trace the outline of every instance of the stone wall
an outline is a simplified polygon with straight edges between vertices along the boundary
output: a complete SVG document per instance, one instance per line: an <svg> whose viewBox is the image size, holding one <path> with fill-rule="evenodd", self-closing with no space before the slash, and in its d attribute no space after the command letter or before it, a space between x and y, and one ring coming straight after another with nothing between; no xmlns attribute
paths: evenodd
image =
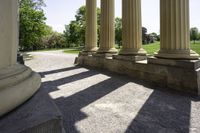
<svg viewBox="0 0 200 133"><path fill-rule="evenodd" d="M200 61L199 60L193 61L183 61L168 60L153 58L148 58L148 62L147 60L139 61L134 62L121 60L113 59L109 59L97 57L89 56L79 56L77 59L77 64L85 67L89 67L108 70L117 73L127 75L134 78L147 81L151 84L161 87L166 88L168 88L185 92L188 92L192 94L199 95L200 93L200 79L199 81L200 74L200 70L198 66L200 65Z"/></svg>

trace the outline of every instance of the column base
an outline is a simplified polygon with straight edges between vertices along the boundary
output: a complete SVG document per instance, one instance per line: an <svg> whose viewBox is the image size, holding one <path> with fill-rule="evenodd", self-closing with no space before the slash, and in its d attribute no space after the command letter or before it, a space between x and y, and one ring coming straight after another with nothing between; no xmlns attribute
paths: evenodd
<svg viewBox="0 0 200 133"><path fill-rule="evenodd" d="M98 49L98 47L93 47L95 48L86 48L82 51L85 52L96 52Z"/></svg>
<svg viewBox="0 0 200 133"><path fill-rule="evenodd" d="M123 49L118 53L121 55L137 55L146 56L147 52L142 48L138 50L127 49Z"/></svg>
<svg viewBox="0 0 200 133"><path fill-rule="evenodd" d="M156 52L154 56L159 58L174 59L179 59L194 60L199 59L199 55L195 52L191 50L189 51L179 51L173 50L175 51L162 51L160 50L157 54Z"/></svg>
<svg viewBox="0 0 200 133"><path fill-rule="evenodd" d="M147 56L137 55L113 55L113 59L120 60L129 61L133 61L133 62L145 60L147 59Z"/></svg>
<svg viewBox="0 0 200 133"><path fill-rule="evenodd" d="M115 48L105 49L101 49L101 48L96 52L99 54L117 54L118 52L119 51Z"/></svg>
<svg viewBox="0 0 200 133"><path fill-rule="evenodd" d="M41 84L41 78L38 74L34 72L29 68L23 65L17 64L16 65L9 67L5 69L0 70L0 117L5 114L12 110L23 103L31 97L39 88Z"/></svg>
<svg viewBox="0 0 200 133"><path fill-rule="evenodd" d="M114 56L112 55L117 55L117 53L96 53L91 55L94 57L105 58L112 58Z"/></svg>
<svg viewBox="0 0 200 133"><path fill-rule="evenodd" d="M96 52L98 53L93 54L92 56L96 57L107 58L112 58L113 55L117 55L118 54L118 50L116 48L113 48L109 49L100 49Z"/></svg>

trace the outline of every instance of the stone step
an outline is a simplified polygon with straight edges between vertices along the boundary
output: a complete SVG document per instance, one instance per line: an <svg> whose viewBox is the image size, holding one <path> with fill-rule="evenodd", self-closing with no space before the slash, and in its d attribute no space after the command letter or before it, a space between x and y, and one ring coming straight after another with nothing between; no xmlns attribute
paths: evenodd
<svg viewBox="0 0 200 133"><path fill-rule="evenodd" d="M22 105L13 111L4 116L0 118L0 133L64 133L62 116L58 109L54 103L45 90L40 89L34 96Z"/></svg>

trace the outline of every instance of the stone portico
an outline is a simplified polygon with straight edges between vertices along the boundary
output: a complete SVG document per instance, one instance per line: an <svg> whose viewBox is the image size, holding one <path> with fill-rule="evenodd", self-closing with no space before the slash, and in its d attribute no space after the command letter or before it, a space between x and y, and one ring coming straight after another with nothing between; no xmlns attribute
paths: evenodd
<svg viewBox="0 0 200 133"><path fill-rule="evenodd" d="M189 30L189 0L175 0L171 1L167 0L160 0L161 28L161 49L152 57L148 57L142 48L141 35L141 0L123 0L123 47L119 54L115 48L114 34L114 0L101 0L101 27L100 48L97 50L97 29L96 0L86 0L87 13L86 46L84 50L77 60L78 65L104 69L121 74L125 74L137 79L146 80L155 85L191 93L196 95L200 95L200 64L199 55L190 49ZM4 116L26 101L36 93L40 87L41 81L40 76L29 68L23 65L17 64L18 34L18 26L19 22L18 17L18 4L16 0L1 0L0 3L0 79L0 117ZM45 129L34 129L33 132L42 133ZM45 96L41 94L34 98L39 103L36 98ZM46 128L46 132L49 132L50 128ZM60 120L57 125L60 129ZM45 105L51 107L51 103ZM50 131L55 133L55 130ZM52 110L53 113L56 110Z"/></svg>
<svg viewBox="0 0 200 133"><path fill-rule="evenodd" d="M100 48L92 56L88 56L88 54L79 54L77 61L78 65L103 69L118 73L123 74L139 79L146 80L155 85L191 93L196 95L200 95L200 60L198 54L190 49L190 31L189 8L189 0L176 0L172 1L166 0L160 0L160 32L161 39L160 50L155 52L154 56L151 57L146 55L146 51L142 47L142 36L141 29L142 31L141 18L141 0L122 0L122 39L123 45L121 50L116 55L116 50L114 47L114 30L113 26L114 22L113 15L114 9L114 1L106 0L101 0L101 8L102 12L101 16L100 35ZM86 20L87 26L96 27L88 25L92 22L96 23L96 17L91 17L92 12L87 12L87 17L91 18ZM92 34L97 29L89 30L87 29L86 34ZM98 41L94 41L86 42L86 47ZM92 0L86 0L87 5L92 5ZM95 7L86 6L88 11ZM104 56L99 56L99 53L104 53Z"/></svg>

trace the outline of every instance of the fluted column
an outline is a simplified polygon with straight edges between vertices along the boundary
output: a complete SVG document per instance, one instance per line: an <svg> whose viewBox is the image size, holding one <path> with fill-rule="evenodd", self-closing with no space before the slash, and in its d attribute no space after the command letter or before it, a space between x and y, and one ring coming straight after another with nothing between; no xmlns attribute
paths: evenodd
<svg viewBox="0 0 200 133"><path fill-rule="evenodd" d="M161 38L161 42L160 51L154 56L164 58L185 59L198 59L199 55L194 52L195 51L190 50L190 32L189 13L189 0L160 0L160 22L161 28L160 26L161 34L160 32Z"/></svg>
<svg viewBox="0 0 200 133"><path fill-rule="evenodd" d="M85 43L85 47L84 51L87 52L95 52L97 49L97 11L96 4L97 4L96 0L86 0L86 32L85 41L86 39Z"/></svg>
<svg viewBox="0 0 200 133"><path fill-rule="evenodd" d="M121 55L146 55L146 51L140 47L142 47L142 32L141 13L141 0L122 0L122 46L123 46L121 51L120 52Z"/></svg>
<svg viewBox="0 0 200 133"><path fill-rule="evenodd" d="M23 65L18 64L17 61L18 36L18 0L0 0L0 117L12 110L24 102L32 96L39 88L41 83L41 79L39 75L31 70L31 69Z"/></svg>
<svg viewBox="0 0 200 133"><path fill-rule="evenodd" d="M17 20L18 14L17 9L18 11L16 4L17 6L17 2L13 0L1 0L0 3L0 69L2 69L12 65L16 64L17 55L18 39L18 24Z"/></svg>
<svg viewBox="0 0 200 133"><path fill-rule="evenodd" d="M115 11L114 6L115 8L114 0L101 0L101 13L100 30L100 49L99 47L98 53L117 53L117 50L115 48Z"/></svg>

